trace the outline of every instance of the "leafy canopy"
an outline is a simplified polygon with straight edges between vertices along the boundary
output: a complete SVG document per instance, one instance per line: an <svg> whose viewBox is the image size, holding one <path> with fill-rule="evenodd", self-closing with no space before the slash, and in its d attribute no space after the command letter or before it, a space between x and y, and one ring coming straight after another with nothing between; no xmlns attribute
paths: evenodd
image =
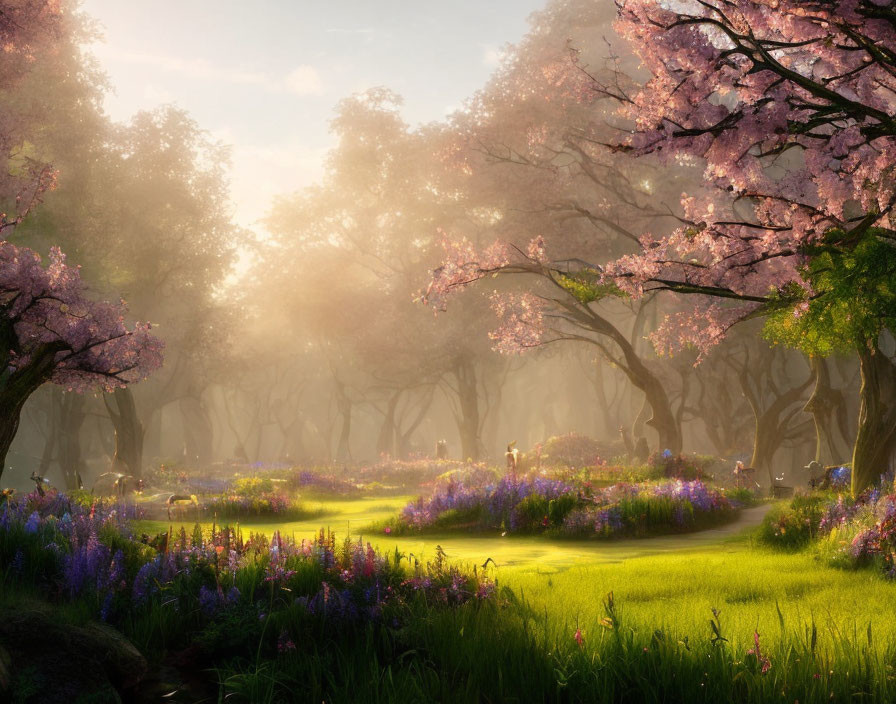
<svg viewBox="0 0 896 704"><path fill-rule="evenodd" d="M872 228L850 249L830 247L823 243L813 247L812 255L803 271L804 278L812 286L808 290L798 286L782 291L779 295L782 306L772 306L764 331L766 339L802 350L809 355L825 356L835 353L848 353L867 340L876 340L884 329L896 327L896 249L881 237L882 233ZM831 232L824 240L841 239L843 233Z"/></svg>

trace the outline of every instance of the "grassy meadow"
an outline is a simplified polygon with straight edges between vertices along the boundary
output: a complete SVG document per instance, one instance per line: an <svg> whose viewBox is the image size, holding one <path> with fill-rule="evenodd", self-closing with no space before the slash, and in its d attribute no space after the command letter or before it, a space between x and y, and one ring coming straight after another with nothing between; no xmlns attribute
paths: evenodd
<svg viewBox="0 0 896 704"><path fill-rule="evenodd" d="M759 545L753 534L768 506L747 509L739 522L693 534L602 542L562 541L539 536L431 534L396 537L365 532L365 528L395 513L409 497L310 502L309 506L322 512L322 517L298 522L257 521L238 524L242 532L310 536L323 526L364 539L387 553L396 549L422 562L433 560L439 545L450 562L471 567L492 559L486 569L502 585L511 588L534 613L547 614L551 631L572 637L579 627L586 642L605 636L605 598L611 591L622 622L647 639L658 629L676 638L709 639L712 610L717 609L724 635L736 650L744 652L753 646L754 631L774 649L816 628L818 648L833 648L847 638L884 655L896 644L896 621L886 617L896 595L896 586L872 573L832 569L809 552L780 552ZM134 529L152 534L168 530L168 522L137 521ZM192 531L195 522L171 523L171 529Z"/></svg>
<svg viewBox="0 0 896 704"><path fill-rule="evenodd" d="M2 571L5 595L0 606L11 614L26 613L28 634L42 621L46 600L66 605L54 612L79 633L98 617L113 623L146 657L139 702L170 694L169 701L306 702L529 702L740 702L893 701L896 696L896 624L890 616L896 585L878 570L835 568L817 549L781 550L761 538L770 524L781 527L780 514L794 511L789 503L743 507L732 521L707 530L634 539L566 540L549 535L496 531L390 534L384 528L411 496L302 500L310 518L298 522L275 516L235 522L206 520L196 525L187 506L179 522L127 518L113 506L94 509L59 497L31 498L28 505L5 512L0 552L10 558ZM26 670L16 676L15 692L37 691L41 682ZM171 535L159 548L159 534Z"/></svg>

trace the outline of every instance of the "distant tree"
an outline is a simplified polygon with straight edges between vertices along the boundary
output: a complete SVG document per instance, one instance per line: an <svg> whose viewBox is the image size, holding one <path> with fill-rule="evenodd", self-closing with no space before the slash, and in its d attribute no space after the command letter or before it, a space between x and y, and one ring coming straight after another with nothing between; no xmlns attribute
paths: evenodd
<svg viewBox="0 0 896 704"><path fill-rule="evenodd" d="M336 456L347 455L352 413L362 404L382 415L376 450L392 454L407 448L414 430L422 424L436 388L442 389L455 417L464 457L480 458L484 452L482 433L485 416L485 379L499 363L486 346L480 305L459 306L449 325L438 325L429 311L413 304L413 296L422 284L422 274L438 249L434 220L455 208L452 196L441 191L432 174L433 152L439 144L425 131L411 130L400 116L400 96L379 87L343 100L331 125L338 142L328 156L326 174L320 185L277 200L266 223L273 236L264 251L262 287L291 313L297 336L315 345L331 371L334 404L340 418Z"/></svg>

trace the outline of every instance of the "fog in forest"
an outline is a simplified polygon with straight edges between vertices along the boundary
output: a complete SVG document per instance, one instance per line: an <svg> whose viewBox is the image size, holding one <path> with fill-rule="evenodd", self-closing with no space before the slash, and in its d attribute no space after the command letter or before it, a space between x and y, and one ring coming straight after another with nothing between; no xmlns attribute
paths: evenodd
<svg viewBox="0 0 896 704"><path fill-rule="evenodd" d="M399 3L386 3L384 38L368 13L341 29L323 11L311 14L301 32L323 29L331 42L350 40L360 47L353 64L374 55L394 85L353 86L350 78L333 79L345 92L334 96L325 72L300 62L281 85L262 70L226 76L244 65L236 57L225 67L208 60L168 64L139 47L123 53L122 38L108 29L103 41L89 11L115 29L127 23L127 10L97 2L67 13L52 51L39 55L30 71L4 91L14 119L29 115L16 137L34 150L26 157L56 170L54 187L33 190L40 205L4 234L12 242L46 255L56 245L79 270L91 297L126 301L128 321L147 321L164 344L164 365L139 383L112 390L80 393L63 383L41 385L26 401L6 461L3 484L25 489L33 472L70 489L78 474L86 488L109 470L140 478L160 466L189 468L354 465L435 456L440 440L447 458L503 462L509 443L531 457L548 438L574 433L596 441L595 462L641 462L662 450L715 456L722 468L740 460L756 468L763 486L778 472L800 482L807 462L842 463L851 459L859 406L859 364L854 353L820 357L768 339L761 320L740 323L706 352L689 345L672 354L658 354L657 329L694 301L657 292L637 298L595 284L606 263L637 252L641 234L668 234L683 223L682 193L701 194L701 166L632 158L607 146L632 127L617 103L586 84L586 79L627 90L645 77L637 59L615 30L613 4L564 0L537 9L502 3L517 34L498 37L503 46L478 42L459 63L480 76L462 96L440 96L439 76L456 58L420 50L420 68L400 42L438 36L432 18L400 14ZM286 160L286 178L270 162L271 150L250 149L188 111L172 96L125 117L141 84L115 86L128 69L164 80L205 82L227 107L251 89L297 96L293 112L272 115L278 123L316 135L296 150L322 155L304 176ZM453 37L478 16L473 3L460 3L444 32ZM253 29L268 27L284 67L291 47L269 12ZM4 185L10 213L24 208L14 173ZM445 271L455 275L463 256L480 267L445 284ZM195 56L222 50L207 37L195 44ZM206 95L195 111L213 116L217 103ZM801 164L785 155L772 167L783 173ZM171 36L198 32L192 15ZM318 120L312 123L300 110L304 99ZM247 46L248 55L265 42L256 36Z"/></svg>

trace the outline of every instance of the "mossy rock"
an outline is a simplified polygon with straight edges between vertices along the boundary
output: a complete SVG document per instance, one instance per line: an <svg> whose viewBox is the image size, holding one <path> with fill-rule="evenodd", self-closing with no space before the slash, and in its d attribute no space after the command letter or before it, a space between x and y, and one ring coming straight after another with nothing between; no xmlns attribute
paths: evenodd
<svg viewBox="0 0 896 704"><path fill-rule="evenodd" d="M0 698L30 703L55 702L122 702L123 693L137 686L146 674L148 667L146 660L133 644L116 630L104 624L93 622L82 625L73 625L54 618L52 607L45 605L30 604L21 608L6 608L0 611L0 688L6 683L7 688Z"/></svg>

